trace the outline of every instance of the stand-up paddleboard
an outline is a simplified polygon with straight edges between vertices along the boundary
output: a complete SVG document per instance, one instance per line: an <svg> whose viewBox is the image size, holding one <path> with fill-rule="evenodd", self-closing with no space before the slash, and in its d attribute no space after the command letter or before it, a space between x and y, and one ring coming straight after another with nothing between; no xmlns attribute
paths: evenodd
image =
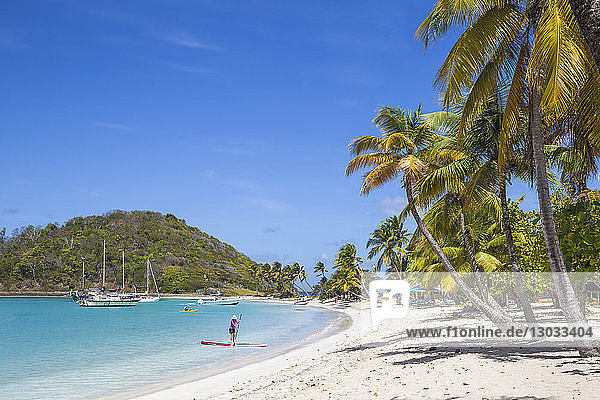
<svg viewBox="0 0 600 400"><path fill-rule="evenodd" d="M239 327L242 320L243 314L240 314L240 318L237 327L236 331L233 337L233 343L229 342L226 343L222 342L205 341L201 341L200 344L205 345L219 346L228 347L265 347L268 345L261 343L257 343L237 342L237 338L239 331Z"/></svg>
<svg viewBox="0 0 600 400"><path fill-rule="evenodd" d="M268 345L261 343L253 343L237 342L236 341L235 346L231 343L212 342L210 341L201 341L200 344L205 345L219 346L232 347L265 347Z"/></svg>

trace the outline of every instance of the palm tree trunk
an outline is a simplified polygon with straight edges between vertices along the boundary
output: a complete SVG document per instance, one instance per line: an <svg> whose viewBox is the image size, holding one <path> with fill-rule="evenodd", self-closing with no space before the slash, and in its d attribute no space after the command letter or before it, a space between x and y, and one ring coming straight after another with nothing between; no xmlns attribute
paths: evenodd
<svg viewBox="0 0 600 400"><path fill-rule="evenodd" d="M508 314L496 301L489 293L486 287L481 280L481 272L483 272L476 260L473 245L472 239L466 229L465 216L461 209L460 216L460 220L461 236L474 274L477 287L484 301L492 307L506 316L510 318Z"/></svg>
<svg viewBox="0 0 600 400"><path fill-rule="evenodd" d="M304 283L305 281L304 282L301 278L300 280L300 284L302 288L303 293L304 291L304 296L308 296L308 292ZM307 281L306 283L308 283Z"/></svg>
<svg viewBox="0 0 600 400"><path fill-rule="evenodd" d="M399 268L398 263L396 260L394 263L393 261L393 265L392 265L398 275L400 279L402 279L402 275L401 264Z"/></svg>
<svg viewBox="0 0 600 400"><path fill-rule="evenodd" d="M600 0L569 0L571 7L581 31L584 39L593 57L598 68L600 68L600 26L598 22L600 19Z"/></svg>
<svg viewBox="0 0 600 400"><path fill-rule="evenodd" d="M535 82L532 86L530 101L530 130L535 168L536 182L542 227L550 267L559 302L566 320L568 324L580 326L588 325L574 292L572 284L569 280L558 238L554 221L550 197L545 154L543 149L544 143L542 128L541 91ZM598 343L578 342L578 350L582 356L600 356L600 348Z"/></svg>
<svg viewBox="0 0 600 400"><path fill-rule="evenodd" d="M412 182L405 180L405 188L409 207L412 215L416 222L419 229L430 245L440 260L443 265L463 292L476 307L480 310L495 324L502 326L508 326L513 324L512 318L507 318L505 315L494 309L477 296L466 284L449 261L439 244L431 234L422 220L415 206L412 191Z"/></svg>
<svg viewBox="0 0 600 400"><path fill-rule="evenodd" d="M292 287L287 290L292 289L296 290L297 294L300 294L301 290L303 292L305 292L305 288L297 285L295 282L292 282ZM292 292L292 290L289 291Z"/></svg>
<svg viewBox="0 0 600 400"><path fill-rule="evenodd" d="M308 282L306 278L305 277L304 282L306 282L306 283L311 290L311 293L314 289L313 286Z"/></svg>
<svg viewBox="0 0 600 400"><path fill-rule="evenodd" d="M585 316L586 312L586 283L585 278L583 281L578 283L576 286L576 295L582 310L583 315Z"/></svg>
<svg viewBox="0 0 600 400"><path fill-rule="evenodd" d="M513 237L512 230L508 208L506 190L506 177L502 175L500 186L500 196L502 215L502 223L506 239L506 243L508 251L514 278L516 290L519 302L523 310L526 322L533 325L538 325L530 303L525 292L524 284L521 273Z"/></svg>

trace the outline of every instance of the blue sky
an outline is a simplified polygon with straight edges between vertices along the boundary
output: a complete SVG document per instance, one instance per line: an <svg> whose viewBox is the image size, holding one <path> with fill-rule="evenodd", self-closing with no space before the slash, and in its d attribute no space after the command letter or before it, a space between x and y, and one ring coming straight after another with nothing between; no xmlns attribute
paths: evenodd
<svg viewBox="0 0 600 400"><path fill-rule="evenodd" d="M226 242L260 262L302 263L309 272L318 259L330 266L337 249L346 242L355 243L363 255L368 234L386 217L398 212L406 204L399 182L364 197L359 196L360 176L345 178L343 172L349 157L346 144L357 135L377 133L370 122L378 106L389 104L415 109L421 102L426 112L437 109L433 77L452 41L444 40L425 52L414 39L414 31L435 2L359 1L97 1L20 1L6 4L0 17L0 43L2 87L0 124L3 172L0 181L0 226L10 231L20 226L63 222L75 216L103 213L111 209L168 211ZM514 198L529 192L523 184L510 188ZM528 194L524 206L533 208L536 196Z"/></svg>

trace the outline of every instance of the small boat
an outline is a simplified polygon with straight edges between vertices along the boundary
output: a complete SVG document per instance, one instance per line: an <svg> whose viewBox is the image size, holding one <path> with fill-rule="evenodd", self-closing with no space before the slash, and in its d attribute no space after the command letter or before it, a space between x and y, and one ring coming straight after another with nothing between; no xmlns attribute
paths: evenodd
<svg viewBox="0 0 600 400"><path fill-rule="evenodd" d="M229 299L223 299L220 294L216 294L207 297L203 297L199 299L198 298L197 304L200 305L219 305L234 306L239 304L239 300Z"/></svg>
<svg viewBox="0 0 600 400"><path fill-rule="evenodd" d="M134 296L130 294L108 293L96 293L94 294L90 294L85 297L77 301L78 305L84 307L118 307L133 306L137 305L139 300Z"/></svg>
<svg viewBox="0 0 600 400"><path fill-rule="evenodd" d="M115 307L136 306L140 300L139 297L134 294L129 294L125 293L125 256L123 250L122 257L123 264L122 283L122 288L120 292L107 292L104 290L105 286L106 264L106 246L104 240L103 245L103 258L102 281L102 291L89 291L82 293L78 293L72 294L72 298L80 307Z"/></svg>
<svg viewBox="0 0 600 400"><path fill-rule="evenodd" d="M200 343L203 345L219 346L230 347L267 347L267 345L263 343L252 343L238 342L234 345L231 343L214 342L208 341L201 341Z"/></svg>
<svg viewBox="0 0 600 400"><path fill-rule="evenodd" d="M147 267L146 276L147 280L146 291L145 293L137 294L140 303L145 303L156 302L160 300L160 295L153 271L150 265L150 261L148 257L147 262ZM149 294L150 280L150 274L153 280L157 295L155 296Z"/></svg>
<svg viewBox="0 0 600 400"><path fill-rule="evenodd" d="M200 310L196 309L191 309L189 310L180 310L177 312L184 312L182 313L191 312L197 312Z"/></svg>
<svg viewBox="0 0 600 400"><path fill-rule="evenodd" d="M160 297L147 295L146 294L143 294L139 295L139 302L141 303L145 303L156 302L160 300Z"/></svg>

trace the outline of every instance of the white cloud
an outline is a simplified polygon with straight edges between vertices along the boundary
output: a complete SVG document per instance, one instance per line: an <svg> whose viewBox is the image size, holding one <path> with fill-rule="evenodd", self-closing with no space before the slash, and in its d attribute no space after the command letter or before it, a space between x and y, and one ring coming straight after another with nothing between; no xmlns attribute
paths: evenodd
<svg viewBox="0 0 600 400"><path fill-rule="evenodd" d="M131 128L125 125L116 123L98 122L94 122L94 125L105 128L109 129L120 130L130 130Z"/></svg>
<svg viewBox="0 0 600 400"><path fill-rule="evenodd" d="M171 32L166 34L158 35L157 38L169 43L189 48L200 48L210 50L221 50L220 48L203 42L199 40L191 34L183 32Z"/></svg>
<svg viewBox="0 0 600 400"><path fill-rule="evenodd" d="M281 227L279 226L273 226L271 227L265 227L262 231L263 234L268 234L277 233L281 231Z"/></svg>
<svg viewBox="0 0 600 400"><path fill-rule="evenodd" d="M399 215L406 205L406 201L403 197L399 196L393 198L386 196L379 204L380 209L381 213L387 216Z"/></svg>

